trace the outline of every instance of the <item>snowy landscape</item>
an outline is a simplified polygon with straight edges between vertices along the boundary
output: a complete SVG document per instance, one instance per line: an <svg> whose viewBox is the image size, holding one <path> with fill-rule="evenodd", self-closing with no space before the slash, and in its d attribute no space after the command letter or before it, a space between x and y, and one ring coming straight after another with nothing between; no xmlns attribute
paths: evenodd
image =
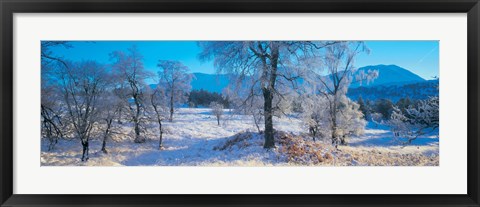
<svg viewBox="0 0 480 207"><path fill-rule="evenodd" d="M109 153L105 155L101 150L101 140L92 140L90 160L86 162L80 161L82 148L77 139L67 140L62 140L55 146L55 150L48 151L48 143L43 141L41 163L45 166L55 165L120 166L153 166L157 165L174 166L190 166L194 165L211 166L248 166L303 165L303 162L293 162L288 160L288 154L283 152L285 146L281 145L277 148L270 151L263 150L263 139L256 131L251 117L239 115L227 115L225 122L218 126L215 117L211 114L210 109L197 109L181 108L178 113L178 117L174 123L166 123L166 132L177 131L173 133L166 133L163 141L164 149L158 151L158 139L152 139L141 145L136 144L126 136L116 135L108 145ZM293 117L284 117L275 120L276 128L292 136L305 136L303 141L319 145L318 149L325 158L329 153L332 159L321 162L311 160L311 165L318 164L331 166L397 165L418 165L434 165L438 165L439 160L438 153L439 146L438 138L434 135L427 135L420 138L416 143L406 146L395 142L390 131L384 126L368 125L363 136L351 138L349 146L341 146L338 151L329 145L328 141L321 140L314 142L311 137L305 134L301 121ZM227 142L236 138L239 134L247 137L222 150L218 149L225 147ZM354 156L369 156L362 160ZM121 129L125 133L129 133L129 129ZM306 158L309 163L312 158Z"/></svg>
<svg viewBox="0 0 480 207"><path fill-rule="evenodd" d="M210 62L216 69L215 73L194 72L180 60L155 59L153 68L148 66L148 51L143 51L133 41L127 49L108 51L106 62L98 60L85 60L80 50L83 46L90 49L100 46L86 42L42 41L41 151L40 160L42 166L289 166L439 166L439 77L425 79L407 69L394 65L379 64L360 67L353 66L358 55L368 49L368 42L345 41L291 42L252 41L240 42L194 42L192 47L199 49L191 56L200 62ZM438 68L433 72L438 75Z"/></svg>

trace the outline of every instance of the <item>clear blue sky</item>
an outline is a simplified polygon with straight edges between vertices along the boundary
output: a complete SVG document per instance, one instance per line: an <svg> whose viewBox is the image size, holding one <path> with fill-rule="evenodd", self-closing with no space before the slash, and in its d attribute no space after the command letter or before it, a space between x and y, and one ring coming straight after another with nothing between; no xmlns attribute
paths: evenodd
<svg viewBox="0 0 480 207"><path fill-rule="evenodd" d="M77 41L70 44L74 47L68 49L60 47L54 48L53 52L57 55L70 60L95 60L104 63L110 63L109 54L116 50L125 50L135 44L144 57L144 65L148 70L157 71L157 60L177 60L183 62L193 72L216 73L212 62L202 62L197 59L197 55L201 50L194 41L97 41L93 42ZM370 54L362 54L357 57L355 66L360 67L370 65L387 64L385 65L394 64L407 69L426 79L432 79L433 76L439 76L439 41L365 41L370 50Z"/></svg>

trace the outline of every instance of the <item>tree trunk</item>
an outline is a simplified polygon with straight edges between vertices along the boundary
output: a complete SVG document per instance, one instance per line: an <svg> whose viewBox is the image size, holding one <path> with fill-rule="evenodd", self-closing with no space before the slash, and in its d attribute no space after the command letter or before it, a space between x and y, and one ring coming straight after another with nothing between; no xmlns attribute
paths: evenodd
<svg viewBox="0 0 480 207"><path fill-rule="evenodd" d="M265 135L264 133L265 139L264 148L268 149L270 148L274 148L275 146L274 142L273 121L273 116L272 118L273 112L272 105L273 99L273 95L271 91L267 89L263 89L264 101L264 109L265 129Z"/></svg>
<svg viewBox="0 0 480 207"><path fill-rule="evenodd" d="M134 130L135 134L135 138L134 142L137 143L144 143L145 141L145 139L140 136L140 132L139 121L137 120L133 121L135 122Z"/></svg>
<svg viewBox="0 0 480 207"><path fill-rule="evenodd" d="M103 140L102 145L101 151L106 154L108 153L106 149L106 141L110 132L110 130L113 119L107 119L106 122L107 122L107 126L104 136Z"/></svg>
<svg viewBox="0 0 480 207"><path fill-rule="evenodd" d="M169 121L171 122L173 121L174 105L174 100L173 87L172 90L170 100L170 114Z"/></svg>
<svg viewBox="0 0 480 207"><path fill-rule="evenodd" d="M264 98L264 107L265 135L265 139L264 148L268 149L275 147L274 139L273 118L273 107L272 109L273 101L273 94L275 91L275 85L277 74L278 63L279 53L279 46L275 41L270 43L271 50L271 54L269 58L270 60L270 64L268 67L265 59L262 60L264 67L264 75L267 75L263 78L268 78L267 83L262 90Z"/></svg>
<svg viewBox="0 0 480 207"><path fill-rule="evenodd" d="M119 108L118 112L118 116L117 123L119 124L123 124L121 119L122 115L122 108Z"/></svg>
<svg viewBox="0 0 480 207"><path fill-rule="evenodd" d="M340 144L343 145L347 145L346 139L346 135L342 135L340 138Z"/></svg>
<svg viewBox="0 0 480 207"><path fill-rule="evenodd" d="M108 151L106 149L106 138L104 137L102 145L102 149L101 150L104 154L108 154Z"/></svg>
<svg viewBox="0 0 480 207"><path fill-rule="evenodd" d="M162 147L163 136L163 132L161 120L160 119L158 120L159 126L160 135L159 138L159 150L161 150L163 146Z"/></svg>
<svg viewBox="0 0 480 207"><path fill-rule="evenodd" d="M145 139L140 136L140 123L139 116L140 118L141 108L142 106L139 100L138 94L136 92L133 97L134 97L134 101L136 106L136 113L134 117L133 116L134 122L135 139L134 142L137 143L144 143L145 141Z"/></svg>
<svg viewBox="0 0 480 207"><path fill-rule="evenodd" d="M51 128L46 121L45 119L43 122L44 129L46 134L47 139L49 140L49 144L48 151L49 151L53 150L54 144L55 143L52 136L52 132Z"/></svg>
<svg viewBox="0 0 480 207"><path fill-rule="evenodd" d="M82 139L82 146L83 148L81 161L88 161L89 157L89 143L88 139Z"/></svg>
<svg viewBox="0 0 480 207"><path fill-rule="evenodd" d="M312 136L314 143L316 140L316 134L317 130L316 127L312 127L312 125L309 129L310 132Z"/></svg>
<svg viewBox="0 0 480 207"><path fill-rule="evenodd" d="M219 123L220 118L221 117L217 116L217 123L219 127L220 125L220 121Z"/></svg>
<svg viewBox="0 0 480 207"><path fill-rule="evenodd" d="M337 145L338 143L337 131L337 127L336 118L334 117L332 117L332 126L331 130L332 142L333 145Z"/></svg>
<svg viewBox="0 0 480 207"><path fill-rule="evenodd" d="M337 112L336 114L337 108L337 101L336 92L337 90L335 86L335 88L333 98L333 103L330 104L331 108L330 109L330 113L332 124L331 128L331 132L332 144L336 146L334 147L337 147L339 139L337 129L337 117L336 119Z"/></svg>

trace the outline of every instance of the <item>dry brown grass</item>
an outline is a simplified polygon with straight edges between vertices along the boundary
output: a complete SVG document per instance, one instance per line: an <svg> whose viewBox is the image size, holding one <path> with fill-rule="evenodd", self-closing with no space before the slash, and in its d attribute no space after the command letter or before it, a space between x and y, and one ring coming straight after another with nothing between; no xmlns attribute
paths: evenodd
<svg viewBox="0 0 480 207"><path fill-rule="evenodd" d="M316 165L325 163L329 163L334 159L330 152L333 148L320 142L314 142L310 140L306 140L304 137L280 131L275 134L275 138L280 145L279 153L283 153L289 163L299 165Z"/></svg>
<svg viewBox="0 0 480 207"><path fill-rule="evenodd" d="M227 139L227 140L224 144L217 146L214 147L213 150L218 150L222 151L224 150L231 149L235 146L236 146L241 149L248 147L254 144L254 141L253 143L252 138L257 134L252 132L246 131L248 132L243 132L235 134L232 138Z"/></svg>
<svg viewBox="0 0 480 207"><path fill-rule="evenodd" d="M436 154L429 156L419 152L417 153L410 153L392 152L383 150L371 149L360 149L352 147L339 147L340 152L338 158L338 165L344 165L346 166L354 164L354 165L369 166L439 166L439 158L438 154Z"/></svg>
<svg viewBox="0 0 480 207"><path fill-rule="evenodd" d="M420 151L414 152L410 150L393 150L380 147L376 148L372 147L369 148L363 147L339 146L338 149L327 142L318 141L314 141L307 135L295 135L291 133L280 131L275 131L276 151L278 159L288 165L301 166L439 166L439 158L438 154L426 155ZM232 150L235 145L239 150L249 147L262 147L263 142L260 134L253 132L243 132L235 135L223 144L214 148L214 150Z"/></svg>

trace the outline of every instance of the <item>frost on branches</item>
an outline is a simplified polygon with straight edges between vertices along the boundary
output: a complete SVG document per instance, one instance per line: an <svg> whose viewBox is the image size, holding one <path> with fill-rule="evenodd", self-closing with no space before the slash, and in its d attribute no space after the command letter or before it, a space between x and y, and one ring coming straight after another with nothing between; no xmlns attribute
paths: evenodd
<svg viewBox="0 0 480 207"><path fill-rule="evenodd" d="M418 105L411 106L403 112L396 106L394 106L391 117L390 121L388 123L396 139L404 144L409 144L420 136L430 133L434 131L439 128L439 97L435 96L428 99L419 101Z"/></svg>
<svg viewBox="0 0 480 207"><path fill-rule="evenodd" d="M328 99L333 99L331 96L327 98L322 95L315 95L303 98L302 109L303 109L302 118L314 140L317 138L331 138L333 144L347 144L347 138L353 135L357 136L363 134L366 124L363 113L359 109L359 105L345 96L339 97L335 106L331 105ZM337 107L335 109L331 107Z"/></svg>
<svg viewBox="0 0 480 207"><path fill-rule="evenodd" d="M168 106L170 112L169 117L169 121L172 122L174 113L176 108L186 101L188 98L187 94L191 91L191 87L190 83L192 79L192 74L188 74L189 68L182 63L178 61L166 60L159 60L158 66L160 70L159 70L158 74L160 77L160 81L159 85L165 88L165 94L168 98L169 102Z"/></svg>
<svg viewBox="0 0 480 207"><path fill-rule="evenodd" d="M221 104L217 102L211 102L210 107L212 111L212 114L216 117L217 121L217 125L220 126L220 120L223 114L223 110L224 110L223 104Z"/></svg>
<svg viewBox="0 0 480 207"><path fill-rule="evenodd" d="M354 66L354 60L355 56L362 52L369 52L363 42L341 42L336 44L327 46L324 54L321 59L323 67L319 67L316 71L307 78L304 88L308 89L303 93L310 94L309 99L305 97L304 110L304 119L309 128L310 133L314 136L320 135L330 137L333 145L347 145L346 138L351 135L361 134L366 124L363 118L363 114L360 110L360 106L349 99L346 95L350 84L354 82L364 82L369 83L378 76L378 71L370 71L354 76L357 70ZM327 75L323 76L322 73L327 72Z"/></svg>

